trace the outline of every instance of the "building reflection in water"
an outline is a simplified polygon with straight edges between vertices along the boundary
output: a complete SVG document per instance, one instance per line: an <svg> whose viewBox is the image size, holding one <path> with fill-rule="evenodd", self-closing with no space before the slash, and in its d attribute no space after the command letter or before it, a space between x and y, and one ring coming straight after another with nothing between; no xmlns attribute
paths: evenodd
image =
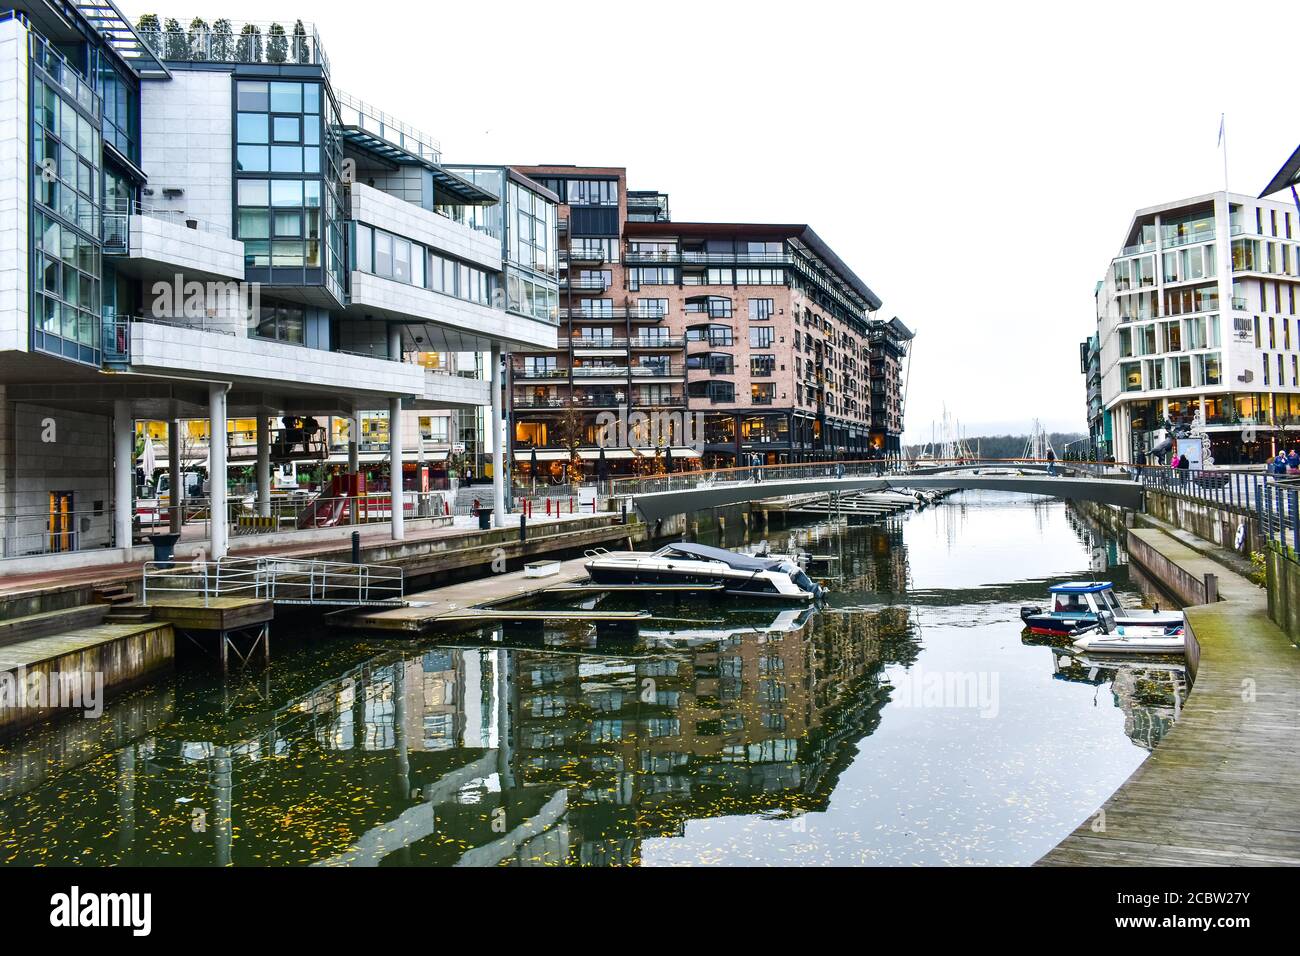
<svg viewBox="0 0 1300 956"><path fill-rule="evenodd" d="M433 865L638 864L645 840L683 835L689 821L739 814L789 819L826 809L839 778L878 724L888 697L884 668L916 661L920 646L908 603L906 551L897 521L845 536L806 528L792 533L792 544L828 556L837 592L861 602L810 613L736 611L734 605L695 600L657 608L653 630L598 636L588 624L486 629L449 637L436 646L378 653L364 642L330 656L283 658L264 683L235 687L210 676L179 681L175 697L145 694L113 704L107 716L119 730L90 743L59 741L57 728L0 745L0 849L10 863L281 865ZM1152 677L1122 667L1105 673L1134 740L1152 747L1172 719Z"/></svg>

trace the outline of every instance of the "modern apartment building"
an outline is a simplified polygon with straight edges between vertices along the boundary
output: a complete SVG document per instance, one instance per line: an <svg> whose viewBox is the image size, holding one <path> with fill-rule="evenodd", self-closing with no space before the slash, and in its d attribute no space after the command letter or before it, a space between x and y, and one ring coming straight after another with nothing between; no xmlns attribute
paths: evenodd
<svg viewBox="0 0 1300 956"><path fill-rule="evenodd" d="M138 421L168 422L170 467L176 475L184 436L227 435L204 452L211 483L211 556L225 554L230 534L226 481L233 445L251 445L259 513L270 507L270 467L289 455L282 419L320 422L335 444L347 439L345 474L358 471L363 412L391 422L409 411L403 429L383 429L388 472L410 488L417 456L404 453L404 428L447 434L450 409L475 415L502 391L488 387L503 352L556 347L555 197L505 168L455 171L443 164L436 141L336 88L320 38L301 24L129 24L110 1L31 0L0 16L0 538L0 560L45 555L45 563L119 560L132 555ZM498 520L502 520L502 444L495 444ZM391 508L392 534L402 538L406 508Z"/></svg>
<svg viewBox="0 0 1300 956"><path fill-rule="evenodd" d="M878 383L895 397L876 439L872 439L871 318L881 301L807 225L673 222L665 193L627 190L625 169L566 166L517 167L556 194L561 204L560 348L554 353L516 356L512 369L511 404L515 461L530 467L535 456L543 476L560 477L574 450L584 473L632 474L660 467L724 467L747 463L756 452L768 464L884 454L902 430L899 364L911 335L901 323L876 330L882 349ZM618 416L618 432L604 428Z"/></svg>
<svg viewBox="0 0 1300 956"><path fill-rule="evenodd" d="M870 448L873 455L895 460L901 456L906 382L904 363L908 355L914 333L896 317L889 320L872 320L869 325L871 409Z"/></svg>
<svg viewBox="0 0 1300 956"><path fill-rule="evenodd" d="M1108 416L1102 411L1101 396L1101 350L1098 336L1094 334L1080 344L1080 359L1081 373L1085 376L1086 394L1086 419L1088 424L1089 446L1093 455L1099 460L1109 454L1109 446L1110 434L1107 426Z"/></svg>
<svg viewBox="0 0 1300 956"><path fill-rule="evenodd" d="M1215 465L1258 464L1281 442L1293 441L1300 415L1300 315L1297 311L1297 287L1300 283L1300 214L1294 206L1233 193L1219 192L1137 210L1129 224L1122 245L1096 295L1103 418L1112 436L1110 451L1120 461L1142 461L1171 431L1188 432L1204 439L1203 461Z"/></svg>

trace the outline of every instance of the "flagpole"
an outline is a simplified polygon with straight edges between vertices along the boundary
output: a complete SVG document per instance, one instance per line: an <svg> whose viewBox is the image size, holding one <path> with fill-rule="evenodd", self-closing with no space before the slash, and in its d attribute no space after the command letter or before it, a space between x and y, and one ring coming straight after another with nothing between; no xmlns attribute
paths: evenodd
<svg viewBox="0 0 1300 956"><path fill-rule="evenodd" d="M1228 161L1227 148L1226 125L1226 115L1221 112L1221 117L1220 138L1223 149L1223 156L1225 195L1229 192L1228 180Z"/></svg>

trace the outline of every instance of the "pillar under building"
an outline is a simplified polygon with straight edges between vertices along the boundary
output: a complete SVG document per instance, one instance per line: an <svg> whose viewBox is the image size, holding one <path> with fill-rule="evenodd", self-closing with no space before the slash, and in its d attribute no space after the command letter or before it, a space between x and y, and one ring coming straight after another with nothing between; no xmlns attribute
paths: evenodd
<svg viewBox="0 0 1300 956"><path fill-rule="evenodd" d="M183 525L183 512L185 492L186 491L181 453L182 448L181 423L179 419L171 419L168 424L168 468L170 489L169 514L169 528L172 533L180 533Z"/></svg>
<svg viewBox="0 0 1300 956"><path fill-rule="evenodd" d="M267 417L263 414L259 414L256 423L257 458L256 467L257 501L258 514L262 517L269 517L271 513L271 495L270 430Z"/></svg>
<svg viewBox="0 0 1300 956"><path fill-rule="evenodd" d="M134 422L129 401L119 399L114 401L113 431L114 473L113 489L114 493L113 536L114 546L128 552L133 545L134 492ZM124 560L129 560L129 553L124 555Z"/></svg>
<svg viewBox="0 0 1300 956"><path fill-rule="evenodd" d="M404 536L404 507L402 457L401 400L398 396L390 400L389 422L390 466L390 487L391 535L394 540L402 540Z"/></svg>
<svg viewBox="0 0 1300 956"><path fill-rule="evenodd" d="M505 471L502 434L502 392L501 351L499 344L493 344L491 351L491 370L490 375L491 397L491 420L490 424L492 445L493 491L494 523L496 527L503 527L506 521L505 508Z"/></svg>
<svg viewBox="0 0 1300 956"><path fill-rule="evenodd" d="M210 544L211 558L215 560L225 556L228 549L228 527L227 407L227 384L215 383L209 386L209 436Z"/></svg>

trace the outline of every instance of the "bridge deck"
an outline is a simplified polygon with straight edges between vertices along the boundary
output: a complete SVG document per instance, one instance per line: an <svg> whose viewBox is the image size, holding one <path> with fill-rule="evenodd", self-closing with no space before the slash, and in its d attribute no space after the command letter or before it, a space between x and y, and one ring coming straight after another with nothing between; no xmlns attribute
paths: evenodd
<svg viewBox="0 0 1300 956"><path fill-rule="evenodd" d="M998 490L1079 500L1089 500L1131 509L1141 508L1143 488L1140 483L1118 476L1107 478L1030 475L981 475L963 473L932 475L898 474L781 478L756 482L752 480L718 481L696 480L689 476L672 476L666 483L663 478L647 480L647 487L659 488L665 484L681 483L666 490L628 491L637 510L645 520L652 521L678 514L750 501L820 492L884 491L888 489L913 490Z"/></svg>
<svg viewBox="0 0 1300 956"><path fill-rule="evenodd" d="M1163 865L1175 866L1300 865L1300 652L1268 617L1265 591L1158 529L1136 529L1130 532L1197 578L1210 571L1219 576L1220 603L1186 609L1188 624L1200 646L1200 661L1193 689L1176 723L1152 754L1103 805L1104 818L1094 814L1038 862L1040 866Z"/></svg>

